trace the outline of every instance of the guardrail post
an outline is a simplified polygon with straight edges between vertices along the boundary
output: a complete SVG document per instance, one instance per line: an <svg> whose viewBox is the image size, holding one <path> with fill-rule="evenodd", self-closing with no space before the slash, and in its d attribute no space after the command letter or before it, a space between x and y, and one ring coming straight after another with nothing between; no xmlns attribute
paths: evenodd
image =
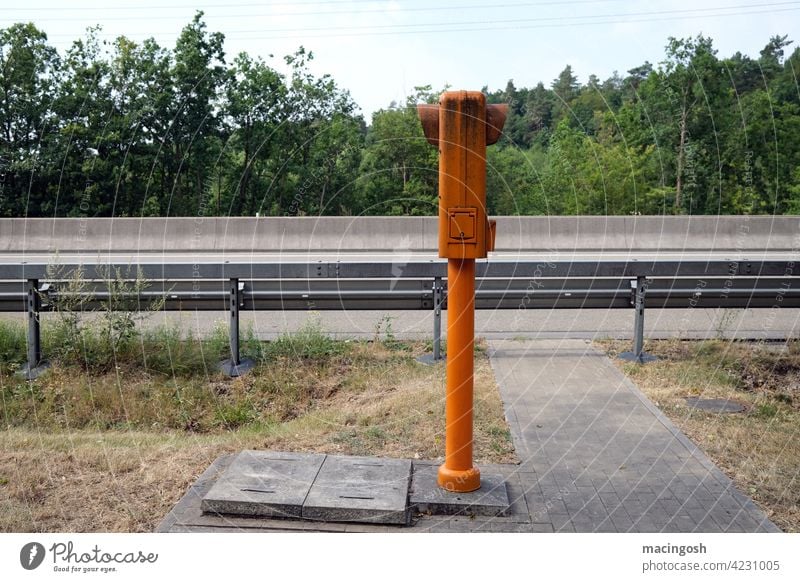
<svg viewBox="0 0 800 582"><path fill-rule="evenodd" d="M441 320L443 299L444 295L441 277L435 277L433 285L433 307L434 311L433 332L433 359L435 363L441 360Z"/></svg>
<svg viewBox="0 0 800 582"><path fill-rule="evenodd" d="M631 281L631 285L634 293L633 302L635 310L634 319L634 328L633 351L620 353L618 358L628 361L634 361L638 363L646 363L658 359L654 356L644 352L644 319L645 299L648 283L646 277L638 275L636 281Z"/></svg>
<svg viewBox="0 0 800 582"><path fill-rule="evenodd" d="M240 360L239 330L241 298L241 293L243 286L237 278L231 278L229 282L229 296L228 296L230 319L229 326L229 340L230 358L223 361L220 365L221 371L228 376L233 377L241 376L255 366L255 362L250 359Z"/></svg>
<svg viewBox="0 0 800 582"><path fill-rule="evenodd" d="M438 276L434 278L432 287L433 307L433 354L425 354L416 358L418 362L428 365L433 365L442 360L441 351L441 322L442 308L444 301L444 287L442 283L442 277Z"/></svg>
<svg viewBox="0 0 800 582"><path fill-rule="evenodd" d="M34 279L28 279L26 285L26 296L27 334L27 364L18 372L24 377L29 380L33 380L40 376L49 366L48 362L42 360L40 329L40 318L39 313L41 305L40 301L39 292L38 280Z"/></svg>

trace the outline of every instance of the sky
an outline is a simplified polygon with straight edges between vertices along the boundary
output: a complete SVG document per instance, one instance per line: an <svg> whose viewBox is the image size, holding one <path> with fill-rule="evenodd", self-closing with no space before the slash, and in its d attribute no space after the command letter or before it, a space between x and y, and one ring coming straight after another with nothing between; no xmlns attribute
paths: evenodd
<svg viewBox="0 0 800 582"><path fill-rule="evenodd" d="M583 83L592 73L603 79L618 71L622 74L647 60L655 64L664 59L664 47L669 36L684 37L701 34L712 37L721 57L738 51L756 57L772 35L786 35L800 42L800 1L774 0L498 0L346 0L264 0L195 0L119 0L29 0L25 2L0 0L0 29L20 21L31 21L47 33L50 41L61 53L90 26L101 25L101 37L110 41L122 34L137 42L152 36L163 46L173 47L182 27L189 22L197 10L204 10L208 30L225 33L227 60L242 51L261 56L276 69L286 71L282 56L293 53L301 45L315 54L311 69L316 74L330 74L341 88L348 89L369 122L372 113L393 103L404 103L416 86L476 90L488 85L490 90L502 89L511 78L517 87L530 87L541 81L547 86L568 63Z"/></svg>

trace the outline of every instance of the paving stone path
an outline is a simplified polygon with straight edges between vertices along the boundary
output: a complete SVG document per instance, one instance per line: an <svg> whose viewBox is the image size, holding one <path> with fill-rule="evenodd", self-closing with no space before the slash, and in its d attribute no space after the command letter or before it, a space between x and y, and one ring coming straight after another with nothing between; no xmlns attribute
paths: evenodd
<svg viewBox="0 0 800 582"><path fill-rule="evenodd" d="M622 374L608 358L583 340L494 340L489 342L492 363L521 465L517 468L532 522L550 523L555 531L584 532L727 532L780 531L748 497L746 496Z"/></svg>

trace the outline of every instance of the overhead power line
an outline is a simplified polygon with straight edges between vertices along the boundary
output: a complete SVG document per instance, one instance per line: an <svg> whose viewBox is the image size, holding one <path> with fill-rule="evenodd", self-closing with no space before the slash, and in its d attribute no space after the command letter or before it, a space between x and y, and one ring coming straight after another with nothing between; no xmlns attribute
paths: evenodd
<svg viewBox="0 0 800 582"><path fill-rule="evenodd" d="M368 3L374 4L377 0L317 0L308 2L245 3L168 5L163 4L147 6L135 5L136 6L82 7L69 6L62 9L38 7L4 8L4 12L61 12L90 11L95 13L99 11L132 11L155 10L179 10L183 9L202 10L218 8L230 9L235 8L272 8L282 6L288 7L326 5L342 5ZM421 11L462 10L477 8L503 8L549 6L555 5L565 7L576 5L618 3L623 0L541 0L534 2L500 3L413 7L405 6L390 6L392 12ZM381 8L345 10L340 13L367 12L387 12L387 7ZM309 12L297 12L296 15L307 15ZM392 3L387 0L384 4L388 5ZM284 15L293 13L280 13Z"/></svg>
<svg viewBox="0 0 800 582"><path fill-rule="evenodd" d="M589 15L561 16L488 20L415 23L400 23L381 25L328 26L285 28L258 29L231 31L233 33L309 32L336 30L350 30L395 29L437 27L446 28L460 26L481 26L512 23L516 24L546 22L638 17L685 14L694 15L699 13L714 12L722 10L727 12L745 8L755 8L778 7L791 5L800 7L800 0L760 4L748 4L703 8L620 13Z"/></svg>
<svg viewBox="0 0 800 582"><path fill-rule="evenodd" d="M576 26L591 26L621 24L626 24L712 18L800 11L800 6L796 7L767 10L758 10L712 14L701 14L669 16L654 18L642 18L619 20L589 20L578 22L564 22L545 24L511 24L502 26L490 27L458 28L440 29L362 32L349 33L343 32L328 34L313 34L274 36L235 36L225 37L237 40L265 40L298 39L341 37L379 36L417 34L442 34L460 32L484 32L508 30L519 30L543 28L564 28Z"/></svg>
<svg viewBox="0 0 800 582"><path fill-rule="evenodd" d="M379 8L336 11L290 12L276 12L213 15L213 19L250 19L260 16L299 16L310 17L337 14L345 14L448 11L459 12L474 9L504 9L537 6L569 6L563 2L549 0L544 2L499 4L482 4L416 7L400 7L389 11ZM764 3L653 11L607 14L583 15L560 17L541 17L524 19L516 18L508 22L527 22L576 18L607 18L682 13L697 13L706 11L729 10L744 8L776 7L797 4L798 2L787 1ZM477 22L400 24L367 26L355 26L347 28L376 28L412 26L422 27L444 25L450 26L472 24L483 24L502 21L487 21L485 19ZM36 22L46 22L55 21L60 22L71 21L82 22L96 19L84 17L48 17L44 18L35 18ZM135 20L154 20L153 14L139 16L126 16L102 17L102 21ZM591 4L616 2L620 0L584 0L570 4ZM185 15L158 16L156 20L186 20ZM321 28L304 28L280 29L285 32L295 32L309 30L320 30ZM260 32L276 32L275 28ZM230 31L234 32L259 32L257 31Z"/></svg>
<svg viewBox="0 0 800 582"><path fill-rule="evenodd" d="M248 39L318 38L349 36L371 36L483 31L594 25L652 22L693 18L710 18L784 12L800 10L800 0L791 1L670 10L584 15L484 20L375 25L330 26L230 30L225 33L227 38ZM119 36L100 33L100 37ZM62 37L71 35L50 35L54 37ZM255 34L259 36L237 36ZM150 32L140 33L149 36Z"/></svg>

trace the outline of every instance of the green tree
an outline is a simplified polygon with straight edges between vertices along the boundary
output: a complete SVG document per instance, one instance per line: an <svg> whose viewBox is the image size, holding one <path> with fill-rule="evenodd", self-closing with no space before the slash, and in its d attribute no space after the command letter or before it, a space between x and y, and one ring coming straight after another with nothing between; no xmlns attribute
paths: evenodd
<svg viewBox="0 0 800 582"><path fill-rule="evenodd" d="M37 216L46 200L42 193L55 177L55 161L52 157L51 137L55 129L56 119L52 111L52 96L59 79L60 61L54 48L48 45L46 34L31 23L19 23L0 31L0 186L0 216Z"/></svg>
<svg viewBox="0 0 800 582"><path fill-rule="evenodd" d="M537 144L541 146L546 146L548 142L550 134L554 128L554 123L556 107L553 93L545 88L541 82L529 92L526 107L525 116L529 133L527 141L531 144Z"/></svg>
<svg viewBox="0 0 800 582"><path fill-rule="evenodd" d="M362 211L369 214L412 215L430 215L436 213L438 206L437 197L438 187L437 150L429 144L425 138L416 108L416 104L424 101L424 96L415 95L408 99L405 107L380 110L373 115L372 124L367 135L358 186Z"/></svg>
<svg viewBox="0 0 800 582"><path fill-rule="evenodd" d="M170 170L169 134L172 122L173 103L172 56L170 51L158 45L154 39L148 39L139 45L121 36L115 43L115 51L111 60L109 79L113 104L114 117L112 123L110 155L115 157L114 205L110 214L128 216L158 216L168 208L171 175Z"/></svg>
<svg viewBox="0 0 800 582"><path fill-rule="evenodd" d="M166 214L193 215L205 213L209 206L207 180L217 166L221 146L219 104L227 73L223 48L224 36L219 32L208 33L202 11L198 11L190 24L184 27L176 43L171 74L174 93L171 115L172 124L165 140L167 153L172 155L166 168L173 180L166 210Z"/></svg>
<svg viewBox="0 0 800 582"><path fill-rule="evenodd" d="M345 197L339 197L341 185L353 183L352 166L357 161L364 130L363 122L349 93L341 89L329 75L313 76L308 65L314 55L301 47L293 54L284 58L291 69L287 97L288 105L279 137L280 151L275 159L277 166L269 188L270 200L265 206L271 213L284 215L313 214L333 208L350 207L345 198L352 199L352 186ZM327 143L332 149L328 155L322 151Z"/></svg>
<svg viewBox="0 0 800 582"><path fill-rule="evenodd" d="M49 185L47 201L42 204L41 212L48 214L91 217L109 215L113 204L110 186L112 162L108 158L114 136L109 136L108 131L114 114L109 77L110 67L104 51L106 46L99 38L100 28L89 28L85 39L76 40L65 55L63 65L64 78L59 86L53 108L59 120L59 131L55 138L59 172L58 180Z"/></svg>
<svg viewBox="0 0 800 582"><path fill-rule="evenodd" d="M259 59L254 59L242 52L236 58L227 80L225 115L231 139L227 149L237 154L228 156L230 163L226 178L232 187L227 189L230 194L222 205L226 212L234 215L242 213L253 214L261 207L261 195L268 184L269 161L279 150L280 126L289 106L284 77Z"/></svg>
<svg viewBox="0 0 800 582"><path fill-rule="evenodd" d="M526 150L516 147L506 147L502 148L490 147L487 151L487 210L490 215L541 215L550 214L547 194L542 186L540 175L543 158L541 150Z"/></svg>
<svg viewBox="0 0 800 582"><path fill-rule="evenodd" d="M580 90L580 85L576 77L573 72L571 65L567 65L559 75L551 84L551 88L555 97L555 102L556 116L557 120L570 117L572 113L571 108L572 101L577 97Z"/></svg>
<svg viewBox="0 0 800 582"><path fill-rule="evenodd" d="M687 179L692 186L697 185L696 169L700 161L693 157L701 150L689 141L689 135L702 136L702 131L691 132L691 125L697 121L698 108L705 102L708 106L708 96L719 82L716 54L710 38L699 36L695 39L678 39L671 37L666 48L667 55L664 64L664 85L677 115L677 142L675 176L675 207L680 210L684 205L684 191ZM687 176L687 167L691 168L691 173Z"/></svg>

